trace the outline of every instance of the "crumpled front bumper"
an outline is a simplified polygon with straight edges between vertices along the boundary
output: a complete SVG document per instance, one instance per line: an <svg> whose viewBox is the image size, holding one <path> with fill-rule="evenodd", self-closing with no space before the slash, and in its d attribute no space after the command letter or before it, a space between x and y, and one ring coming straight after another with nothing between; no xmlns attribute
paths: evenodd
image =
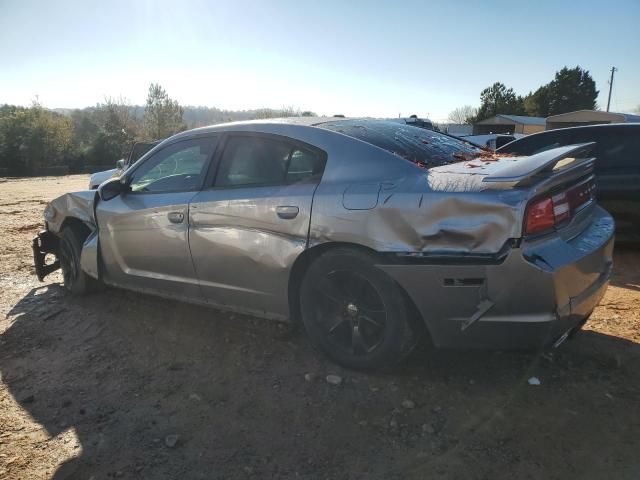
<svg viewBox="0 0 640 480"><path fill-rule="evenodd" d="M609 214L599 207L595 207L589 225L578 235L570 239L557 238L535 242L523 242L518 248L511 248L504 258L494 264L398 264L378 265L405 289L425 321L435 345L441 347L516 349L536 348L556 343L573 330L580 328L604 295L611 275L614 238L614 223Z"/></svg>
<svg viewBox="0 0 640 480"><path fill-rule="evenodd" d="M43 281L46 276L60 268L60 261L56 258L52 263L46 264L46 256L49 254L57 256L59 245L59 239L55 234L47 230L42 230L32 241L32 246L35 270L37 276L40 281Z"/></svg>

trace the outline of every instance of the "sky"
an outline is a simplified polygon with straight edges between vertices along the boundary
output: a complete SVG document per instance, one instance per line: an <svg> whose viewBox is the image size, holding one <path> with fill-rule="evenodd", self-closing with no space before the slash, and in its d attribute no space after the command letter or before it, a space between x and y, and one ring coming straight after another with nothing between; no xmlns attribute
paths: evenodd
<svg viewBox="0 0 640 480"><path fill-rule="evenodd" d="M292 0L271 1L137 0L122 1L60 0L53 2L22 0L0 0L0 103L28 105L36 97L48 108L82 108L104 101L105 97L122 97L132 104L144 104L150 82L159 82L181 105L198 105L228 109L277 108L288 106L330 115L389 117L416 115L444 122L452 109L465 105L479 106L480 91L498 80L523 95L550 81L559 68L578 65L590 71L600 92L598 106L605 109L611 65L617 67L610 110L628 112L640 106L640 0L508 1L440 1Z"/></svg>

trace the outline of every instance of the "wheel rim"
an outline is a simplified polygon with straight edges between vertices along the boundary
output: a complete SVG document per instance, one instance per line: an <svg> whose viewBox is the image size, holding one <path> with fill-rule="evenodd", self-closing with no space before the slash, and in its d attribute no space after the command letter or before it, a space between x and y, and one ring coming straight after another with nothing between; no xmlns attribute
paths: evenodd
<svg viewBox="0 0 640 480"><path fill-rule="evenodd" d="M383 342L387 323L387 311L381 295L372 283L365 277L357 272L342 270L337 270L326 274L315 287L314 315L316 324L321 330L326 340L334 347L350 355L363 356L371 353Z"/></svg>
<svg viewBox="0 0 640 480"><path fill-rule="evenodd" d="M76 256L72 246L64 238L60 243L60 263L63 275L64 283L65 286L70 287L73 285L77 277L77 267Z"/></svg>

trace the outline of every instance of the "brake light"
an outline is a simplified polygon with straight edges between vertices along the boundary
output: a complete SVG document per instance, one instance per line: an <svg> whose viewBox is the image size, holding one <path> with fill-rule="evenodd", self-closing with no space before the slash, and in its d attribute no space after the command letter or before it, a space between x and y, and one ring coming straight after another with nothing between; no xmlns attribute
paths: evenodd
<svg viewBox="0 0 640 480"><path fill-rule="evenodd" d="M528 206L526 216L525 233L529 235L542 232L553 228L555 224L553 201L549 196L536 201Z"/></svg>
<svg viewBox="0 0 640 480"><path fill-rule="evenodd" d="M596 186L594 181L590 180L573 187L564 192L534 200L527 208L525 218L525 234L530 235L544 232L553 228L571 219L572 215L576 212L580 210L595 199Z"/></svg>

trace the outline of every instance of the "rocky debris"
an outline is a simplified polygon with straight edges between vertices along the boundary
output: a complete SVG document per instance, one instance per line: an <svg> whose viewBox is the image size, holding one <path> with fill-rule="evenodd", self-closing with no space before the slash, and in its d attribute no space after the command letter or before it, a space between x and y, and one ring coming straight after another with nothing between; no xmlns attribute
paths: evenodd
<svg viewBox="0 0 640 480"><path fill-rule="evenodd" d="M406 409L414 409L415 407L415 402L411 401L413 400L406 399L402 401L402 407Z"/></svg>
<svg viewBox="0 0 640 480"><path fill-rule="evenodd" d="M330 385L335 385L337 386L341 384L343 380L342 377L341 377L337 375L327 375L326 378L327 383L332 384Z"/></svg>
<svg viewBox="0 0 640 480"><path fill-rule="evenodd" d="M434 434L436 431L434 427L430 424L423 424L422 427L422 431L425 433L430 434Z"/></svg>
<svg viewBox="0 0 640 480"><path fill-rule="evenodd" d="M175 434L171 434L166 436L164 442L166 447L171 448L175 447L179 439L179 435Z"/></svg>

